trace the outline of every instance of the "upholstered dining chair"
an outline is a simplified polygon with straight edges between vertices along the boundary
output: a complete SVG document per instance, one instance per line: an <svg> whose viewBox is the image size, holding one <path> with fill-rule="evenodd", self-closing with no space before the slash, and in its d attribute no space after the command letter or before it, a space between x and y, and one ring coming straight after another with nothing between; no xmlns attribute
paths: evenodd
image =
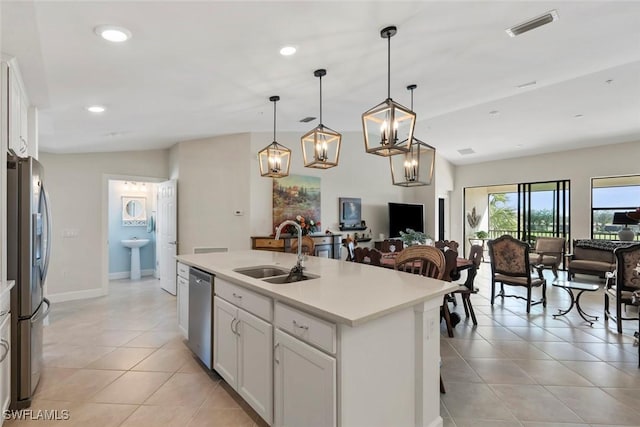
<svg viewBox="0 0 640 427"><path fill-rule="evenodd" d="M532 305L536 305L542 303L546 308L546 281L542 274L542 266L537 266L538 278L532 277L529 254L530 248L528 243L518 240L509 235L504 235L488 242L489 250L491 261L491 305L494 305L496 283L500 283L500 291L497 296L502 297L503 301L505 297L510 297L527 300L526 312L530 314L530 309ZM505 294L504 285L520 287L525 287L527 291L527 296L526 298L516 294ZM542 290L542 296L540 300L532 302L532 289L539 286Z"/></svg>
<svg viewBox="0 0 640 427"><path fill-rule="evenodd" d="M617 332L622 334L622 320L637 320L637 317L625 317L625 311L622 306L632 302L632 295L634 291L640 290L640 243L622 247L616 248L614 252L616 263L615 277L613 281L607 281L604 297L604 316L606 321L610 318L616 322ZM615 314L612 314L610 307L610 299L613 299L615 304Z"/></svg>
<svg viewBox="0 0 640 427"><path fill-rule="evenodd" d="M417 245L408 247L400 252L395 259L395 269L398 270L418 274L437 279L442 279L445 271L445 260L443 251L433 246ZM450 338L453 336L450 315L446 301L446 294L443 302L442 309ZM440 393L446 393L441 374L440 377Z"/></svg>
<svg viewBox="0 0 640 427"><path fill-rule="evenodd" d="M564 255L566 243L566 239L559 237L538 237L536 240L534 250L529 254L530 264L531 266L542 265L546 267L550 267L556 279L558 276L558 268Z"/></svg>
<svg viewBox="0 0 640 427"><path fill-rule="evenodd" d="M315 244L313 240L310 236L302 236L301 242L302 248L302 253L306 255L315 255ZM298 245L298 239L292 239L291 248L291 253L297 253Z"/></svg>

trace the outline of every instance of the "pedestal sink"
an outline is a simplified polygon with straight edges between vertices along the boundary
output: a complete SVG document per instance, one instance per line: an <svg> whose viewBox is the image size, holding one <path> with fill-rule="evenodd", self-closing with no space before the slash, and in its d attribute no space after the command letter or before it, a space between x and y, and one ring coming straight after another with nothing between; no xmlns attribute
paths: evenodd
<svg viewBox="0 0 640 427"><path fill-rule="evenodd" d="M140 248L144 246L149 243L149 239L127 239L125 240L121 240L121 243L126 247L131 249L131 263L130 278L133 280L137 280L141 278L140 259Z"/></svg>

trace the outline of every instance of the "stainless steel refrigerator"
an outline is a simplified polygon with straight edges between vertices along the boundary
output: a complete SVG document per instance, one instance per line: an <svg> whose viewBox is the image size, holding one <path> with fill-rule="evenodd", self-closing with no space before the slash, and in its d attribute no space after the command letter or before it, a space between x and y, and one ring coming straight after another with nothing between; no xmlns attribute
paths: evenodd
<svg viewBox="0 0 640 427"><path fill-rule="evenodd" d="M20 409L30 406L32 397L39 382L43 359L43 322L49 311L50 303L44 296L43 289L49 263L51 242L50 236L51 218L48 199L43 182L43 167L34 159L8 156L7 168L7 275L9 280L15 280L15 286L11 292L11 310L12 314L11 337L11 409Z"/></svg>

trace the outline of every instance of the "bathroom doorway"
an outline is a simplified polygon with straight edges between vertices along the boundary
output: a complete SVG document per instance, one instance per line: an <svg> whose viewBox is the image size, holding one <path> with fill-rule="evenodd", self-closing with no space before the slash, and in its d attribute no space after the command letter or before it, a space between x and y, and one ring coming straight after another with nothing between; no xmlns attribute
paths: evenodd
<svg viewBox="0 0 640 427"><path fill-rule="evenodd" d="M103 193L103 240L105 244L103 251L102 273L103 281L102 286L104 295L108 294L110 281L123 279L136 280L154 278L158 279L160 275L160 268L157 243L157 200L159 184L165 179L152 177L110 175L104 176Z"/></svg>

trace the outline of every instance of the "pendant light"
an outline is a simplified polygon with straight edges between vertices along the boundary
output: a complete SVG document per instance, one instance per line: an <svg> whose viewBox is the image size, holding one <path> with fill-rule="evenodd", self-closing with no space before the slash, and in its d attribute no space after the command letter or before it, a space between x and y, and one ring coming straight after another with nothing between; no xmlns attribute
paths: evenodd
<svg viewBox="0 0 640 427"><path fill-rule="evenodd" d="M291 150L276 142L276 102L280 100L280 96L272 96L268 99L274 103L274 127L273 142L267 146L258 153L258 158L260 166L260 172L263 177L279 178L288 176L289 172L291 156Z"/></svg>
<svg viewBox="0 0 640 427"><path fill-rule="evenodd" d="M339 156L341 141L341 134L323 125L322 114L322 77L326 75L326 69L319 69L314 71L314 76L319 77L320 87L320 108L319 123L317 127L307 133L301 138L304 166L311 168L327 169L338 165Z"/></svg>
<svg viewBox="0 0 640 427"><path fill-rule="evenodd" d="M414 137L408 152L403 155L390 157L390 161L392 180L393 185L408 187L431 185L432 181L435 161L435 148L421 141ZM411 108L413 111L413 92L418 86L414 84L406 87L411 91Z"/></svg>
<svg viewBox="0 0 640 427"><path fill-rule="evenodd" d="M393 101L390 95L390 40L397 32L397 28L392 25L381 30L381 37L388 39L388 91L386 100L362 114L363 131L365 140L365 148L367 152L387 157L408 152L412 141L415 124L416 114L411 110Z"/></svg>

